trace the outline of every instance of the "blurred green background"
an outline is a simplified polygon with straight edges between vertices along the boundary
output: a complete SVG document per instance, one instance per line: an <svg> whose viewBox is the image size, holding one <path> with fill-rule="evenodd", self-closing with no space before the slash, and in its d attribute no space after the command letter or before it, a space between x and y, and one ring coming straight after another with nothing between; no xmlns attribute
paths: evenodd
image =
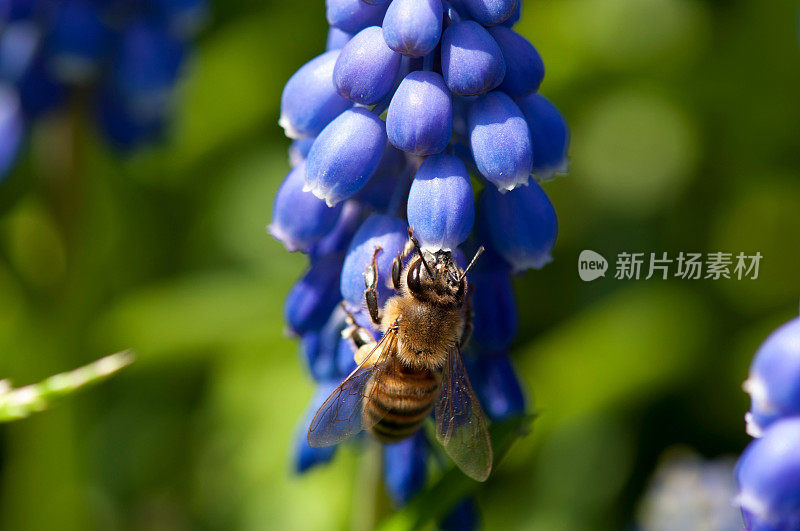
<svg viewBox="0 0 800 531"><path fill-rule="evenodd" d="M323 2L220 0L181 86L180 108L167 145L120 160L72 113L49 117L36 126L22 163L0 189L0 374L20 386L128 347L138 350L138 362L117 376L28 419L0 426L0 529L322 529L347 527L359 508L356 453L345 448L333 463L298 478L291 473L292 440L313 387L297 356L297 344L283 335L282 300L305 263L265 234L274 193L288 169L286 141L276 123L282 85L301 64L323 50L326 30ZM612 529L628 526L661 453L679 443L709 457L738 453L748 441L742 420L749 403L740 387L755 349L773 328L797 314L800 291L800 87L797 0L527 0L519 30L539 48L548 69L542 92L561 108L572 128L571 173L544 186L558 210L561 229L552 265L516 279L522 326L513 354L539 415L531 435L519 441L476 496L487 528ZM760 252L763 256L758 280L614 280L613 274L588 284L577 278L577 255L590 248L612 260L620 252Z"/></svg>

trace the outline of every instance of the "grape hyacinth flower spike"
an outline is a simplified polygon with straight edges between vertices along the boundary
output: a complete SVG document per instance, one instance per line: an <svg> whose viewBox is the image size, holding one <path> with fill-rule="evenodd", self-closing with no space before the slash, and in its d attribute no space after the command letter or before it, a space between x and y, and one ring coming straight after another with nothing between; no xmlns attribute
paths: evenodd
<svg viewBox="0 0 800 531"><path fill-rule="evenodd" d="M395 293L394 280L418 253L451 257L461 270L467 268L466 257L485 247L486 252L466 274L473 311L471 340L463 345L467 373L486 416L497 423L524 413L527 400L510 355L519 322L511 281L512 275L548 264L557 234L556 212L544 190L530 175L545 179L566 169L569 134L562 115L537 92L544 79L544 65L536 48L512 28L522 14L521 0L325 0L329 27L325 52L305 64L288 80L282 96L280 125L294 141L289 149L292 169L275 200L270 231L289 248L308 254L309 268L288 295L285 311L289 331L300 338L302 358L318 389L309 410L319 406L320 398L345 379L361 359L354 335L380 341L385 330L373 323L365 301L365 289L379 312ZM423 490L431 469L430 453L441 455L441 450L422 429L384 448L384 484L398 507ZM298 472L332 459L332 451L312 448L299 436L295 453ZM478 518L472 500L464 499L441 525L473 526ZM418 249L410 245L408 229L412 229Z"/></svg>

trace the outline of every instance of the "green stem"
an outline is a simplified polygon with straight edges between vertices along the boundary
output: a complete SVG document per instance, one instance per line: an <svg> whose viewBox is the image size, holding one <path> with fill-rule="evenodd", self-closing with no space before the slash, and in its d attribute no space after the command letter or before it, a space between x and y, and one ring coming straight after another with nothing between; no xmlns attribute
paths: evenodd
<svg viewBox="0 0 800 531"><path fill-rule="evenodd" d="M7 422L27 417L31 414L46 409L52 401L60 397L74 392L81 388L102 380L131 364L134 359L133 352L125 351L105 357L75 370L54 375L38 383L16 389L12 388L8 380L0 380L0 422Z"/></svg>

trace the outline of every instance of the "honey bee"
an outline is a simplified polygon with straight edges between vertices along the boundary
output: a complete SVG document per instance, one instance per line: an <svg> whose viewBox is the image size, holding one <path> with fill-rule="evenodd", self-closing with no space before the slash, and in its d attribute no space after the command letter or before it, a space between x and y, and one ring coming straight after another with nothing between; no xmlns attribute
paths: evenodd
<svg viewBox="0 0 800 531"><path fill-rule="evenodd" d="M332 393L317 412L310 425L308 436L309 445L315 447L332 446L366 429L385 443L401 440L415 434L433 409L436 423L436 437L447 453L465 474L479 481L485 481L490 474L493 459L491 443L483 413L469 381L460 352L471 332L471 311L469 306L466 274L484 249L479 249L465 270L461 270L448 251L427 252L421 249L410 228L409 240L402 252L393 260L392 283L397 293L379 309L377 294L378 277L376 259L381 249L377 247L365 274L365 298L370 317L384 334L377 343L368 330L357 325L352 316L348 314L348 327L342 334L353 339L357 349L355 356L358 366ZM402 263L416 251L404 269Z"/></svg>

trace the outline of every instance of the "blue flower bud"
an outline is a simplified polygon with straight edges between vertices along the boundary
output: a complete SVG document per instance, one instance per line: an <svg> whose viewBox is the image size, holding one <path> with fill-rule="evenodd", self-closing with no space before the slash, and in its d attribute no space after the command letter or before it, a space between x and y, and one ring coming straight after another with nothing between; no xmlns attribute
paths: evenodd
<svg viewBox="0 0 800 531"><path fill-rule="evenodd" d="M519 1L515 10L510 17L501 23L500 25L505 27L512 28L520 20L522 13L522 0Z"/></svg>
<svg viewBox="0 0 800 531"><path fill-rule="evenodd" d="M473 227L475 213L473 193L469 175L466 166L456 157L445 153L426 158L420 166L413 180L409 194L407 206L407 215L409 226L413 228L423 248L433 251L454 249L467 238Z"/></svg>
<svg viewBox="0 0 800 531"><path fill-rule="evenodd" d="M749 376L743 387L751 395L751 409L747 416L747 432L756 438L772 423L782 418L800 415L800 316L776 329L759 348L750 367Z"/></svg>
<svg viewBox="0 0 800 531"><path fill-rule="evenodd" d="M385 124L381 119L363 108L353 108L342 113L320 132L311 148L306 161L306 185L304 189L308 190L331 206L355 194L364 187L377 168L384 152L386 144Z"/></svg>
<svg viewBox="0 0 800 531"><path fill-rule="evenodd" d="M459 502L441 522L440 527L441 531L472 531L480 529L480 519L476 505L472 498L466 498Z"/></svg>
<svg viewBox="0 0 800 531"><path fill-rule="evenodd" d="M421 57L427 55L435 49L441 36L443 15L442 0L394 0L389 6L382 24L383 34L388 46L397 52L412 57Z"/></svg>
<svg viewBox="0 0 800 531"><path fill-rule="evenodd" d="M470 273L469 280L472 285L473 329L472 340L483 347L493 350L501 350L510 346L518 330L518 314L508 268L491 267L486 268L479 262L477 267Z"/></svg>
<svg viewBox="0 0 800 531"><path fill-rule="evenodd" d="M506 73L502 83L497 88L513 98L518 98L537 91L544 77L544 64L541 57L535 47L524 37L510 29L503 26L497 26L487 29L498 44L503 54L506 64Z"/></svg>
<svg viewBox="0 0 800 531"><path fill-rule="evenodd" d="M312 448L308 445L307 438L308 430L315 414L318 409L333 391L339 382L332 383L320 384L315 391L308 408L303 422L297 431L295 441L294 464L294 468L297 473L303 473L315 466L330 461L333 457L337 447L333 446L316 448Z"/></svg>
<svg viewBox="0 0 800 531"><path fill-rule="evenodd" d="M94 5L85 0L67 0L56 4L47 41L49 57L48 64L58 79L68 83L86 83L97 74L99 62L107 44L108 31L101 21L100 14Z"/></svg>
<svg viewBox="0 0 800 531"><path fill-rule="evenodd" d="M548 179L558 173L566 173L568 164L567 154L570 136L568 127L564 119L556 107L544 97L534 93L520 99L516 102L526 118L530 132L533 149L533 171L539 179Z"/></svg>
<svg viewBox="0 0 800 531"><path fill-rule="evenodd" d="M117 57L114 63L114 73L115 87L126 101L130 110L144 119L163 116L171 103L172 90L177 80L185 54L184 45L173 37L160 25L141 22L127 27L122 34Z"/></svg>
<svg viewBox="0 0 800 531"><path fill-rule="evenodd" d="M400 218L378 214L374 214L366 219L355 235L348 249L342 270L340 288L343 297L350 311L360 311L365 308L364 297L364 273L372 258L376 247L380 247L382 251L377 254L378 281L377 290L379 305L383 305L393 293L391 287L391 268L393 260L402 250L408 238L406 223Z"/></svg>
<svg viewBox="0 0 800 531"><path fill-rule="evenodd" d="M326 51L339 50L344 47L344 45L352 39L353 35L338 28L334 27L330 27L328 33L326 41Z"/></svg>
<svg viewBox="0 0 800 531"><path fill-rule="evenodd" d="M0 182L6 176L16 159L24 130L24 125L19 98L15 90L9 86L0 83Z"/></svg>
<svg viewBox="0 0 800 531"><path fill-rule="evenodd" d="M446 148L452 135L453 116L450 93L442 78L438 73L429 71L415 71L407 75L400 84L392 99L388 109L386 120L387 135L390 142L399 149L421 156L425 156L440 153Z"/></svg>
<svg viewBox="0 0 800 531"><path fill-rule="evenodd" d="M413 436L395 443L384 444L384 481L388 493L396 505L400 506L404 505L416 494L424 488L427 478L427 457L429 446L422 429Z"/></svg>
<svg viewBox="0 0 800 531"><path fill-rule="evenodd" d="M502 92L492 92L475 100L470 105L468 113L468 129L470 145L477 166L481 174L501 191L511 190L528 182L532 165L532 152L531 141L527 124L521 111L511 98Z"/></svg>
<svg viewBox="0 0 800 531"><path fill-rule="evenodd" d="M321 239L310 248L309 253L312 263L318 259L327 255L345 251L362 221L364 217L364 210L362 206L354 201L346 201L342 205L340 214L333 228Z"/></svg>
<svg viewBox="0 0 800 531"><path fill-rule="evenodd" d="M335 361L337 373L340 374L343 378L350 374L357 366L354 357L356 350L353 341L349 338L341 337L337 348Z"/></svg>
<svg viewBox="0 0 800 531"><path fill-rule="evenodd" d="M343 253L337 253L321 257L315 261L307 272L291 289L286 298L284 306L284 316L291 332L299 335L312 330L320 328L326 323L332 312L342 299L339 290L339 276L343 262Z"/></svg>
<svg viewBox="0 0 800 531"><path fill-rule="evenodd" d="M316 137L309 137L307 138L293 140L288 150L290 166L294 167L304 162Z"/></svg>
<svg viewBox="0 0 800 531"><path fill-rule="evenodd" d="M392 89L400 67L401 55L389 48L384 40L381 28L377 26L371 26L360 31L343 47L335 65L333 76L334 83L340 95L356 103L371 105L377 103L385 97Z"/></svg>
<svg viewBox="0 0 800 531"><path fill-rule="evenodd" d="M338 304L331 313L320 329L305 332L301 337L301 345L303 358L307 369L316 382L322 382L335 380L339 381L348 374L338 370L338 350L342 332L346 328L345 312Z"/></svg>
<svg viewBox="0 0 800 531"><path fill-rule="evenodd" d="M800 528L800 444L800 418L795 417L776 422L768 428L760 439L755 440L746 448L737 464L736 474L740 489L737 501L741 506L745 522L745 528L755 530L787 530Z"/></svg>
<svg viewBox="0 0 800 531"><path fill-rule="evenodd" d="M352 198L363 205L377 211L388 211L393 200L397 201L406 195L409 187L411 178L409 174L408 166L404 153L388 143L378 167L365 187Z"/></svg>
<svg viewBox="0 0 800 531"><path fill-rule="evenodd" d="M531 268L541 268L552 260L551 251L555 243L558 228L556 214L552 204L542 188L538 183L532 180L528 186L522 186L505 193L501 193L493 187L487 187L481 196L479 210L482 233L487 235L499 255L510 264L515 272Z"/></svg>
<svg viewBox="0 0 800 531"><path fill-rule="evenodd" d="M501 51L498 45L485 28L473 21L462 21L448 27L443 33L441 50L442 73L448 87L456 95L473 95L482 94L496 88L502 81L505 75L506 65Z"/></svg>
<svg viewBox="0 0 800 531"><path fill-rule="evenodd" d="M484 353L477 356L469 365L474 387L486 415L493 421L501 421L524 413L526 401L519 379L507 354L503 353Z"/></svg>
<svg viewBox="0 0 800 531"><path fill-rule="evenodd" d="M336 221L340 211L340 207L334 208L329 207L322 201L309 192L304 191L306 164L301 164L291 170L278 190L273 204L272 221L268 228L269 233L283 243L289 251L307 251L324 236L330 231Z"/></svg>
<svg viewBox="0 0 800 531"><path fill-rule="evenodd" d="M492 26L503 22L513 15L518 5L521 0L463 0L463 2L474 19L483 26Z"/></svg>
<svg viewBox="0 0 800 531"><path fill-rule="evenodd" d="M350 102L339 95L333 82L333 70L340 52L333 49L313 59L300 68L288 81L284 87L281 99L281 113L279 124L289 138L301 138L316 135L335 118L351 106Z"/></svg>
<svg viewBox="0 0 800 531"><path fill-rule="evenodd" d="M326 16L330 25L337 27L342 30L354 34L367 27L372 26L379 26L383 19L387 9L387 4L379 5L371 5L361 0L326 0Z"/></svg>

